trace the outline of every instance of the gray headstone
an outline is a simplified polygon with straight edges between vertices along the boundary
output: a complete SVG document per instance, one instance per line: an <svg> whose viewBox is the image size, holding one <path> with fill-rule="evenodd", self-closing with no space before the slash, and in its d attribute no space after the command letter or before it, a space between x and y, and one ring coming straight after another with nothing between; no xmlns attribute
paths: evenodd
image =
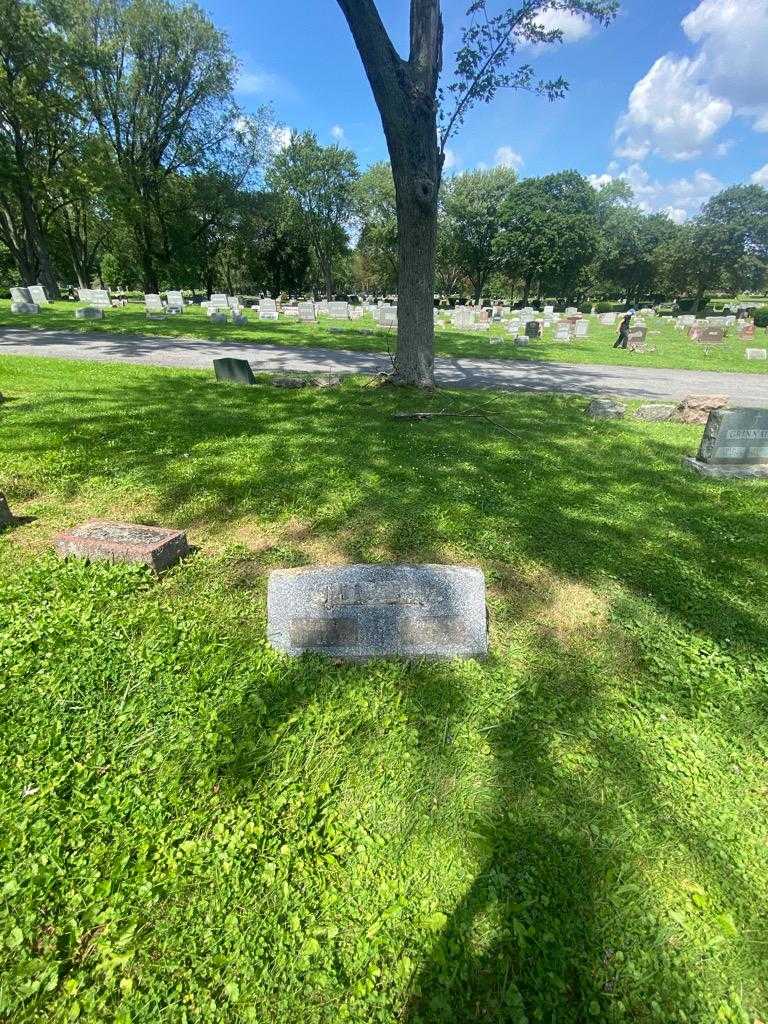
<svg viewBox="0 0 768 1024"><path fill-rule="evenodd" d="M587 408L587 415L595 419L619 419L624 417L626 410L625 405L612 399L597 398L592 400Z"/></svg>
<svg viewBox="0 0 768 1024"><path fill-rule="evenodd" d="M103 311L101 308L91 307L83 307L75 310L75 319L103 319Z"/></svg>
<svg viewBox="0 0 768 1024"><path fill-rule="evenodd" d="M710 413L698 453L699 461L709 464L732 465L749 465L768 464L768 410L760 409L738 408L729 410L716 410Z"/></svg>
<svg viewBox="0 0 768 1024"><path fill-rule="evenodd" d="M227 322L227 314L223 312L211 312L208 317L209 322L223 324Z"/></svg>
<svg viewBox="0 0 768 1024"><path fill-rule="evenodd" d="M538 339L541 335L540 323L534 320L527 323L526 322L525 331L526 336L531 339Z"/></svg>
<svg viewBox="0 0 768 1024"><path fill-rule="evenodd" d="M11 302L11 312L15 314L31 314L35 315L39 313L39 308L37 304L30 302Z"/></svg>
<svg viewBox="0 0 768 1024"><path fill-rule="evenodd" d="M674 415L677 407L672 404L647 404L639 406L635 413L636 418L647 421L666 421L671 419Z"/></svg>
<svg viewBox="0 0 768 1024"><path fill-rule="evenodd" d="M270 574L268 589L268 638L274 647L291 655L313 652L351 660L362 660L378 657L428 658L483 657L487 654L487 634L485 581L481 569L458 566L426 565L357 565L276 571Z"/></svg>
<svg viewBox="0 0 768 1024"><path fill-rule="evenodd" d="M12 524L14 520L6 499L4 495L0 492L0 530Z"/></svg>
<svg viewBox="0 0 768 1024"><path fill-rule="evenodd" d="M75 556L92 560L146 564L157 570L167 568L186 555L189 550L186 535L179 531L143 525L97 520L93 520L77 526L56 536L54 540L55 549L61 557Z"/></svg>
<svg viewBox="0 0 768 1024"><path fill-rule="evenodd" d="M746 348L745 353L747 360L766 360L768 357L768 351L764 348Z"/></svg>
<svg viewBox="0 0 768 1024"><path fill-rule="evenodd" d="M235 358L221 358L213 360L214 372L218 381L236 382L241 384L252 385L256 383L255 377L248 361Z"/></svg>

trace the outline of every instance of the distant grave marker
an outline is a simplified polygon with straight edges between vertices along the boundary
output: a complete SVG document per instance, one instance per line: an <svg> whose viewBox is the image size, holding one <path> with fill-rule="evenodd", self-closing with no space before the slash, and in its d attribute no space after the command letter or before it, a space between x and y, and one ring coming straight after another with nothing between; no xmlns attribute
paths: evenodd
<svg viewBox="0 0 768 1024"><path fill-rule="evenodd" d="M427 565L357 565L274 571L270 575L268 587L268 638L274 647L292 656L310 652L357 661L378 657L430 658L483 657L487 654L485 579L480 569L457 566Z"/></svg>
<svg viewBox="0 0 768 1024"><path fill-rule="evenodd" d="M76 556L93 561L102 560L125 563L145 564L158 571L169 567L187 554L189 549L185 532L143 525L96 520L92 520L74 527L54 537L54 546L60 557Z"/></svg>
<svg viewBox="0 0 768 1024"><path fill-rule="evenodd" d="M233 382L248 385L252 385L256 383L255 377L248 360L227 357L212 360L217 381Z"/></svg>
<svg viewBox="0 0 768 1024"><path fill-rule="evenodd" d="M766 360L768 357L768 351L764 348L746 348L745 353L747 360Z"/></svg>
<svg viewBox="0 0 768 1024"><path fill-rule="evenodd" d="M0 530L13 524L14 518L11 512L4 494L0 493Z"/></svg>

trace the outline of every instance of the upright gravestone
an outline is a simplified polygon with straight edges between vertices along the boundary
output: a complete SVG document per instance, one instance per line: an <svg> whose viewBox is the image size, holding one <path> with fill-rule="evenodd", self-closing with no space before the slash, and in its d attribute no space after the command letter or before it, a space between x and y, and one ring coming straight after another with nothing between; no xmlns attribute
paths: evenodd
<svg viewBox="0 0 768 1024"><path fill-rule="evenodd" d="M293 656L309 652L358 661L379 657L429 658L484 657L487 653L487 631L484 574L477 568L435 565L356 565L273 571L268 582L268 638L275 648Z"/></svg>
<svg viewBox="0 0 768 1024"><path fill-rule="evenodd" d="M169 567L187 554L189 549L185 532L144 525L95 520L74 527L54 537L55 549L61 557L75 556L92 560L145 564L158 571Z"/></svg>
<svg viewBox="0 0 768 1024"><path fill-rule="evenodd" d="M4 494L0 493L0 530L13 524L14 519Z"/></svg>
<svg viewBox="0 0 768 1024"><path fill-rule="evenodd" d="M704 346L721 345L724 341L724 332L722 327L716 326L703 327L698 340Z"/></svg>
<svg viewBox="0 0 768 1024"><path fill-rule="evenodd" d="M541 337L541 326L538 320L531 320L526 323L525 330L526 337L530 339L537 339Z"/></svg>
<svg viewBox="0 0 768 1024"><path fill-rule="evenodd" d="M752 408L739 408L730 410L716 410L710 413L696 458L686 457L683 462L686 467L704 476L738 478L757 477L768 478L768 410Z"/></svg>
<svg viewBox="0 0 768 1024"><path fill-rule="evenodd" d="M225 381L238 383L248 385L254 385L256 382L255 377L247 360L232 358L221 358L213 360L213 364L216 378L219 381Z"/></svg>

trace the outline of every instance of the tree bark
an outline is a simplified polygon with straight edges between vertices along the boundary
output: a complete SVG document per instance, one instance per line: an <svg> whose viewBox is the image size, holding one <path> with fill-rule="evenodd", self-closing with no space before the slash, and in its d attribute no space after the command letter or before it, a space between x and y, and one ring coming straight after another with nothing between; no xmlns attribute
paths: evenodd
<svg viewBox="0 0 768 1024"><path fill-rule="evenodd" d="M359 51L382 121L395 181L399 247L398 280L398 335L392 380L396 383L428 387L434 386L434 327L435 255L437 231L437 204L443 159L438 143L436 91L442 56L442 23L439 0L411 0L410 53L407 62L397 54L378 13L374 0L338 0Z"/></svg>
<svg viewBox="0 0 768 1024"><path fill-rule="evenodd" d="M48 296L52 299L60 299L60 293L57 278L52 266L47 240L41 228L34 202L30 192L22 197L22 214L26 231L36 255L38 266L39 283L43 285Z"/></svg>

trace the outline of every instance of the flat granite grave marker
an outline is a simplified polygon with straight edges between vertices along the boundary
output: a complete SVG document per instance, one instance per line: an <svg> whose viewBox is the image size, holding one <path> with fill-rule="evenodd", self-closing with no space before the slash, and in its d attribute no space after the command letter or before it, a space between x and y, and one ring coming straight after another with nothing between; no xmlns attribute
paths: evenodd
<svg viewBox="0 0 768 1024"><path fill-rule="evenodd" d="M158 571L167 568L189 553L189 549L186 534L180 531L138 524L121 523L102 520L90 520L54 537L54 547L61 557L75 556L92 560L145 564Z"/></svg>
<svg viewBox="0 0 768 1024"><path fill-rule="evenodd" d="M764 348L747 348L745 351L746 360L766 360L768 357L768 351Z"/></svg>
<svg viewBox="0 0 768 1024"><path fill-rule="evenodd" d="M702 475L713 477L768 477L768 410L753 408L739 408L728 410L713 410L708 417L698 454L695 458L687 457L683 460L684 466Z"/></svg>
<svg viewBox="0 0 768 1024"><path fill-rule="evenodd" d="M356 565L273 571L269 576L267 605L269 642L277 649L294 656L308 652L357 661L380 657L424 658L483 657L487 654L486 596L484 575L479 568L437 565Z"/></svg>
<svg viewBox="0 0 768 1024"><path fill-rule="evenodd" d="M212 360L217 381L235 382L246 385L254 385L256 380L248 360L234 358L221 358Z"/></svg>

